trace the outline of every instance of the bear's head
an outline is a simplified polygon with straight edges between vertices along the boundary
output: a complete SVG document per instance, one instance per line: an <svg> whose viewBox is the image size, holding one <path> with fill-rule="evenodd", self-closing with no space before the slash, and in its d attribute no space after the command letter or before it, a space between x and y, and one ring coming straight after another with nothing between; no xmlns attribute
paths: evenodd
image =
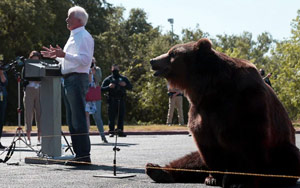
<svg viewBox="0 0 300 188"><path fill-rule="evenodd" d="M191 72L194 66L195 62L199 62L202 57L213 53L211 40L206 39L201 39L196 42L192 42L184 44L178 44L171 48L168 52L150 60L151 65L153 70L155 71L154 76L165 77L169 82L172 86L182 89L186 89L184 88L190 84L188 84L189 80L188 78L189 76L189 72Z"/></svg>

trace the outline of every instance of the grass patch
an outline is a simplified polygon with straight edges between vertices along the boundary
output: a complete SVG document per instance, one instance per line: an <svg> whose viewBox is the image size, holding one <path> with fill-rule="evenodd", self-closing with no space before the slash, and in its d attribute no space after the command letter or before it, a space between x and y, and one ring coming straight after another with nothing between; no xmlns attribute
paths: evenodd
<svg viewBox="0 0 300 188"><path fill-rule="evenodd" d="M177 125L172 126L162 125L124 125L124 131L127 132L134 132L147 131L151 132L152 131L179 131L181 130L186 131L189 129L185 126L181 126ZM4 126L3 131L6 132L15 132L18 126ZM98 131L97 127L94 125L93 124L90 128L90 132ZM64 131L69 131L68 126L64 125L62 127L63 132ZM32 126L32 131L35 132L36 132L37 128L36 126ZM106 124L104 127L105 132L106 131L108 131L108 127ZM26 127L22 126L24 132L25 132L25 128Z"/></svg>

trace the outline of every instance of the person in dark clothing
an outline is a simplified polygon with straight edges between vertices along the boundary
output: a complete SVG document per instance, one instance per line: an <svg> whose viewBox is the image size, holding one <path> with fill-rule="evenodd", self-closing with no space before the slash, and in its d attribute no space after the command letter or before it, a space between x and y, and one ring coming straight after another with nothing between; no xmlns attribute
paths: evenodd
<svg viewBox="0 0 300 188"><path fill-rule="evenodd" d="M272 86L269 78L271 77L272 73L268 73L267 77L266 75L265 77L265 73L264 69L260 69L259 71L261 76L265 82L266 83L272 88Z"/></svg>
<svg viewBox="0 0 300 188"><path fill-rule="evenodd" d="M5 116L5 112L7 104L7 92L6 87L8 83L7 77L6 73L2 70L0 70L0 140L1 138L3 129L4 122ZM1 139L0 141L0 149L2 149L7 148L1 144Z"/></svg>
<svg viewBox="0 0 300 188"><path fill-rule="evenodd" d="M269 78L272 76L272 73L268 73L266 77L263 78L266 83L271 87L272 87L272 85Z"/></svg>
<svg viewBox="0 0 300 188"><path fill-rule="evenodd" d="M113 64L111 69L112 73L111 75L104 79L103 84L102 82L101 90L104 92L108 92L108 96L107 100L108 104L109 128L109 137L113 137L115 133L114 130L115 124L115 120L116 116L118 116L117 129L119 130L118 135L118 136L122 137L126 137L126 135L123 131L124 122L125 104L126 90L131 90L132 86L127 77L123 76L119 74L119 66L115 64Z"/></svg>

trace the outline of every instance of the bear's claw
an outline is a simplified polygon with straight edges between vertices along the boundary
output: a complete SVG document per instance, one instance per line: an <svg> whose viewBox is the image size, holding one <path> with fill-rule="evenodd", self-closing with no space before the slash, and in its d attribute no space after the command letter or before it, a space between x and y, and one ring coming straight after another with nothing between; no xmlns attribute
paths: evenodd
<svg viewBox="0 0 300 188"><path fill-rule="evenodd" d="M205 178L205 182L203 182L207 185L212 186L216 186L217 184L217 180L211 175L209 175L209 176Z"/></svg>

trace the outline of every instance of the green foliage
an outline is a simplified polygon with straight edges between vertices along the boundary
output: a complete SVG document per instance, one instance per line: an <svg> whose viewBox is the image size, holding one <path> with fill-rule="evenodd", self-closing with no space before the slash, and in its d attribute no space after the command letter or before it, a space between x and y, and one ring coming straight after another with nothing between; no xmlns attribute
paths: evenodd
<svg viewBox="0 0 300 188"><path fill-rule="evenodd" d="M273 61L277 63L274 64L274 72L276 76L276 82L273 82L274 88L279 98L284 104L289 114L292 119L299 119L300 115L299 111L300 107L300 94L299 96L300 88L300 11L298 11L298 16L293 20L292 24L292 36L289 40L278 42L275 49L272 53L273 57Z"/></svg>
<svg viewBox="0 0 300 188"><path fill-rule="evenodd" d="M27 1L19 0L2 0L0 3L0 42L1 40L0 51L3 54L4 62L8 63L17 56L22 56L27 57L32 50L37 50L41 49L42 45L51 44L51 43L63 45L63 41L67 40L68 32L66 28L65 20L58 16L63 14L66 18L66 12L71 5L70 1L64 0L59 1L49 0L25 0ZM17 84L15 76L12 72L8 72L9 79L8 92L9 93L6 117L7 123L17 124L17 114L16 110L17 106Z"/></svg>
<svg viewBox="0 0 300 188"><path fill-rule="evenodd" d="M209 36L209 34L204 32L200 29L198 23L196 27L194 30L187 29L183 29L182 32L182 42L186 43L187 42L196 41L200 39L201 38L208 38Z"/></svg>
<svg viewBox="0 0 300 188"><path fill-rule="evenodd" d="M125 28L130 36L134 34L142 33L146 33L152 29L152 27L148 22L147 24L147 20L146 13L141 9L131 9L129 18L128 19L125 23Z"/></svg>
<svg viewBox="0 0 300 188"><path fill-rule="evenodd" d="M57 45L64 46L69 35L65 21L68 9L72 6L77 5L84 7L90 16L86 28L93 35L95 42L95 48L94 55L97 61L97 65L101 67L104 78L110 74L111 64L119 64L121 68L121 73L129 78L133 85L133 90L128 93L126 104L126 123L138 124L157 123L165 123L168 106L166 80L154 77L148 60L168 51L175 44L196 41L201 38L210 38L215 49L232 57L241 58L249 60L259 68L263 68L268 72L274 72L271 81L278 96L293 119L299 118L299 107L300 73L299 69L300 47L300 11L292 23L292 37L284 41L275 41L269 33L263 32L254 40L251 33L245 32L240 35L218 35L214 38L206 32L201 30L198 25L193 29L183 29L180 36L169 32L162 34L159 27L155 28L147 21L147 15L143 9L130 9L129 17L124 19L123 14L125 9L121 7L115 7L103 0L62 0L58 1L52 0L0 0L0 7L0 52L3 56L4 62L8 62L18 56L27 56L31 50L40 50L43 45ZM9 95L6 121L15 125L17 120L16 105L17 94L16 89L17 84L12 73L9 73L9 84L8 89ZM106 102L104 96L102 114L105 124L107 121ZM188 102L184 100L184 111L187 115Z"/></svg>
<svg viewBox="0 0 300 188"><path fill-rule="evenodd" d="M145 51L144 54L141 54L141 65L143 65L143 73L140 77L136 82L135 88L135 92L133 92L131 97L137 104L133 109L133 114L137 115L136 117L139 122L161 123L165 123L166 113L167 115L168 102L166 85L166 81L163 79L154 77L150 67L150 62L149 64L150 59L159 55L166 52L170 47L170 38L165 36L161 36L156 38L153 38L151 42L149 40L149 45L145 47Z"/></svg>
<svg viewBox="0 0 300 188"><path fill-rule="evenodd" d="M265 32L258 36L256 41L255 42L252 38L252 34L248 32L244 32L243 34L239 36L235 35L217 35L217 39L216 39L214 44L217 50L226 54L232 57L244 59L246 59L250 61L260 68L260 67L264 67L268 65L270 62L269 58L266 56L270 49L273 41L272 36L268 33Z"/></svg>

